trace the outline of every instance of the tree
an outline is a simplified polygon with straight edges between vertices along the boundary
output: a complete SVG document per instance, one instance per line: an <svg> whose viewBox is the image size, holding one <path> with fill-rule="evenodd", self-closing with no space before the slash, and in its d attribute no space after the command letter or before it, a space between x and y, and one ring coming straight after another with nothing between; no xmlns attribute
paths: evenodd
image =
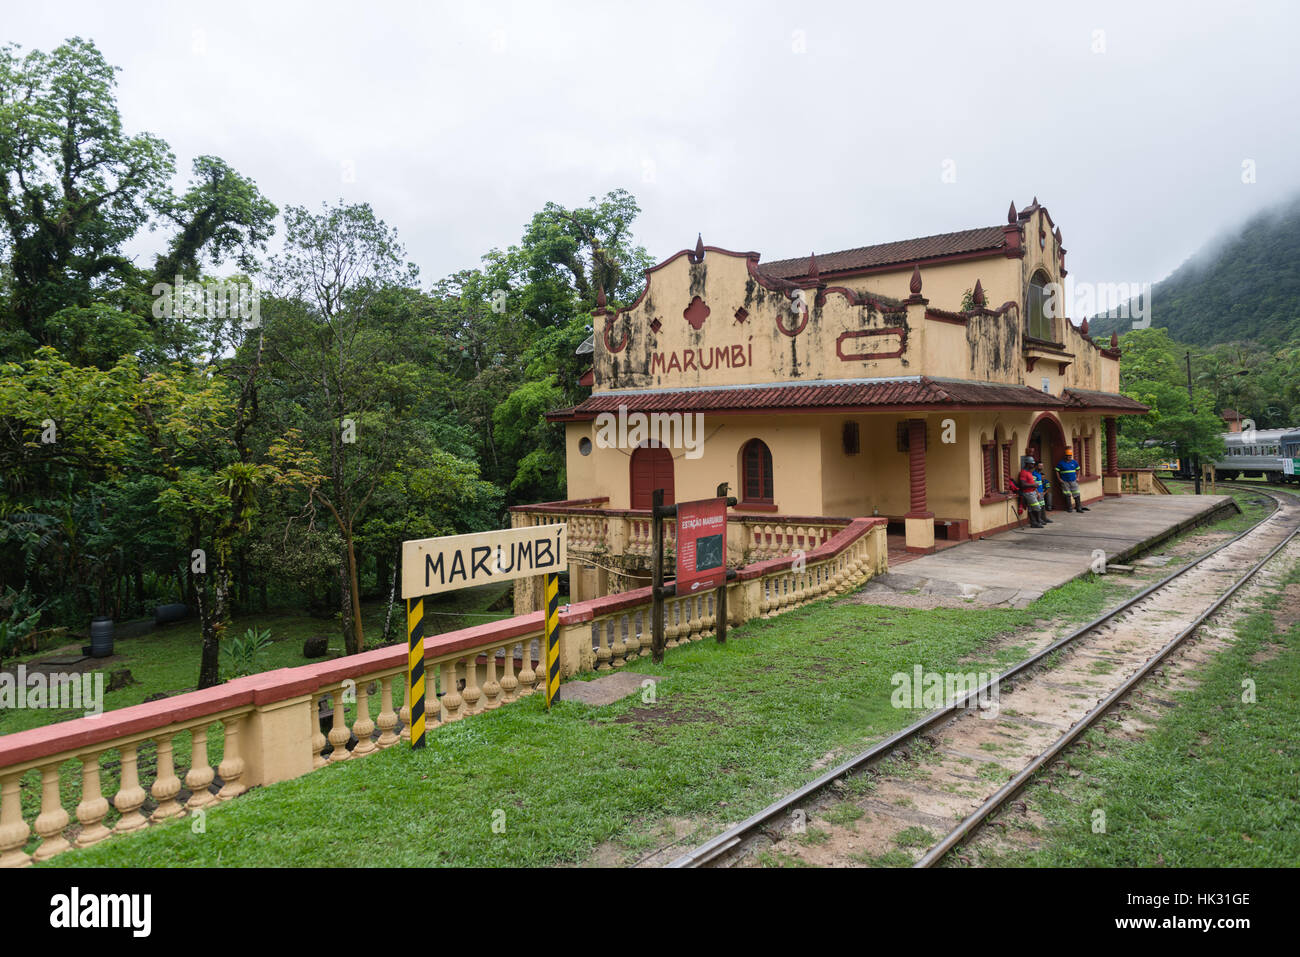
<svg viewBox="0 0 1300 957"><path fill-rule="evenodd" d="M73 37L50 53L33 51L20 58L17 46L0 47L0 260L0 345L18 355L30 354L39 345L55 345L66 357L107 368L122 354L144 354L161 338L166 359L180 358L191 344L177 324L154 322L149 291L155 282L196 275L203 257L215 263L232 256L245 271L254 268L253 253L266 245L277 210L252 183L215 156L202 156L194 161L194 181L180 198L170 190L175 161L165 141L148 133L126 134L115 99L116 73L92 42ZM153 275L138 269L122 252L123 245L145 227L155 228L161 218L177 230Z"/></svg>
<svg viewBox="0 0 1300 957"><path fill-rule="evenodd" d="M115 68L109 66L93 43L75 37L48 54L35 50L20 60L13 45L0 49L0 211L11 268L13 307L20 327L32 343L49 343L57 331L49 328L46 320L68 305L88 305L93 289L114 274L129 273L132 268L119 249L165 203L174 160L165 142L149 134L126 135L114 98Z"/></svg>
<svg viewBox="0 0 1300 957"><path fill-rule="evenodd" d="M1129 466L1147 466L1176 452L1183 457L1199 457L1201 461L1215 461L1224 453L1222 435L1224 425L1215 406L1213 392L1203 386L1194 390L1195 413L1188 393L1181 351L1170 339L1165 329L1153 328L1127 332L1120 340L1124 358L1121 364L1121 392L1149 406L1151 411L1143 416L1126 419L1120 438L1120 463Z"/></svg>
<svg viewBox="0 0 1300 957"><path fill-rule="evenodd" d="M245 272L255 269L254 251L263 250L274 230L273 223L278 209L262 196L253 182L239 174L216 156L199 156L193 163L194 180L184 196L166 201L161 212L179 228L166 253L158 257L154 272L156 281L169 282L176 274L188 277L198 274L200 256L205 254L214 266L230 255Z"/></svg>
<svg viewBox="0 0 1300 957"><path fill-rule="evenodd" d="M335 523L343 542L339 571L344 641L349 654L364 648L356 540L358 524L381 481L407 443L402 433L412 428L408 413L417 405L423 388L420 369L407 357L414 300L409 292L417 277L394 233L366 204L326 207L317 215L297 206L287 209L285 251L272 262L270 274L279 303L267 327L269 348L279 374L293 385L282 393L277 409L280 422L302 431L309 449L319 449L322 470L303 483L312 504L324 507Z"/></svg>

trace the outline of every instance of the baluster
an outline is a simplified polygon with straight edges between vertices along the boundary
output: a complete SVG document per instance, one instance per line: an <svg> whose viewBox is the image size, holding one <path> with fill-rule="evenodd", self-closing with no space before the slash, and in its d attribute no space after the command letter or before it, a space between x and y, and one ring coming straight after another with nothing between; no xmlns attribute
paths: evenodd
<svg viewBox="0 0 1300 957"><path fill-rule="evenodd" d="M369 703L369 682L364 680L357 683L356 716L353 727L353 733L358 740L353 752L353 757L364 756L379 750L372 737L376 725L371 717ZM433 684L431 676L426 682L427 696L437 698L433 693Z"/></svg>
<svg viewBox="0 0 1300 957"><path fill-rule="evenodd" d="M103 751L81 756L82 766L82 797L76 809L76 816L82 828L74 840L75 846L79 848L90 846L110 836L112 832L102 822L109 809L109 804L102 794L100 775L100 758ZM176 784L179 791L179 779Z"/></svg>
<svg viewBox="0 0 1300 957"><path fill-rule="evenodd" d="M192 747L191 768L185 778L185 786L191 791L191 795L185 806L192 810L206 807L218 801L216 796L210 792L209 787L215 774L208 761L207 744L207 726L199 726L191 729Z"/></svg>
<svg viewBox="0 0 1300 957"><path fill-rule="evenodd" d="M409 669L403 684L404 701L398 712L402 727L398 740L410 742L410 722L411 718L410 705L411 698L409 682Z"/></svg>
<svg viewBox="0 0 1300 957"><path fill-rule="evenodd" d="M510 702L516 700L519 696L518 692L519 682L515 675L515 646L513 642L505 647L505 658L504 662L505 672L500 681L503 702Z"/></svg>
<svg viewBox="0 0 1300 957"><path fill-rule="evenodd" d="M703 628L703 633L701 637L714 637L716 629L716 603L714 593L700 596L704 607Z"/></svg>
<svg viewBox="0 0 1300 957"><path fill-rule="evenodd" d="M500 706L501 687L496 677L496 649L488 649L485 654L485 680L482 688L484 696L483 710L493 710Z"/></svg>
<svg viewBox="0 0 1300 957"><path fill-rule="evenodd" d="M681 598L670 602L664 602L665 626L665 648L679 648L680 642L679 637L684 630L678 623L681 604Z"/></svg>
<svg viewBox="0 0 1300 957"><path fill-rule="evenodd" d="M181 781L175 772L173 734L165 734L156 739L157 757L157 774L150 791L157 805L150 818L154 823L184 814L184 810L176 799L181 789ZM83 796L91 788L90 777L93 773L93 787L96 797L100 791L98 754L89 759L90 763L83 766ZM80 805L77 810L78 819L87 825ZM77 844L82 847L82 839L79 834ZM103 809L107 810L106 800Z"/></svg>
<svg viewBox="0 0 1300 957"><path fill-rule="evenodd" d="M688 600L691 613L690 641L698 641L703 637L704 621L704 596L697 595Z"/></svg>
<svg viewBox="0 0 1300 957"><path fill-rule="evenodd" d="M21 774L15 773L0 779L0 868L24 867L30 865L30 858L24 850L31 829L22 816L20 793Z"/></svg>
<svg viewBox="0 0 1300 957"><path fill-rule="evenodd" d="M378 718L377 725L381 733L376 746L381 750L386 749L399 741L399 737L394 731L398 722L398 716L393 707L393 676L388 676L381 679L381 708Z"/></svg>
<svg viewBox="0 0 1300 957"><path fill-rule="evenodd" d="M457 686L456 661L444 661L441 666L442 683L444 692L441 702L441 709L443 720L447 722L459 720L462 716L461 711L463 700Z"/></svg>
<svg viewBox="0 0 1300 957"><path fill-rule="evenodd" d="M627 634L625 641L625 661L630 661L634 660L642 655L641 649L642 643L635 625L635 618L629 615Z"/></svg>
<svg viewBox="0 0 1300 957"><path fill-rule="evenodd" d="M139 810L146 798L146 791L140 786L138 771L138 744L120 745L121 773L120 786L113 803L121 815L114 829L114 833L129 833L145 827L148 821Z"/></svg>
<svg viewBox="0 0 1300 957"><path fill-rule="evenodd" d="M333 717L330 731L327 737L333 751L328 759L331 764L347 760L351 757L347 749L347 744L351 736L346 720L344 697L342 687L333 693Z"/></svg>
<svg viewBox="0 0 1300 957"><path fill-rule="evenodd" d="M59 764L41 768L41 811L34 823L35 830L42 839L32 858L37 862L45 861L70 848L70 844L63 835L63 829L69 824L69 815L63 807L59 786Z"/></svg>
<svg viewBox="0 0 1300 957"><path fill-rule="evenodd" d="M620 616L614 632L611 648L611 667L622 667L626 662L626 644L623 637L624 627L631 628L627 621L627 616Z"/></svg>
<svg viewBox="0 0 1300 957"><path fill-rule="evenodd" d="M522 660L519 674L520 690L520 696L526 696L533 693L537 677L536 673L533 668L532 647L532 639L526 639L521 642Z"/></svg>
<svg viewBox="0 0 1300 957"><path fill-rule="evenodd" d="M311 737L312 763L313 769L323 767L328 763L321 753L327 743L327 739L320 729L320 706L323 701L323 695L313 695L311 702L311 712L312 730Z"/></svg>
<svg viewBox="0 0 1300 957"><path fill-rule="evenodd" d="M465 672L465 687L462 694L465 704L465 714L470 715L479 713L483 710L479 703L482 693L477 681L477 673L476 656L471 655L463 660ZM543 671L545 666L543 661Z"/></svg>
<svg viewBox="0 0 1300 957"><path fill-rule="evenodd" d="M245 792L247 788L240 780L245 769L240 734L243 727L244 715L236 715L221 719L224 731L223 758L217 770L224 784L218 793L219 800L229 800Z"/></svg>
<svg viewBox="0 0 1300 957"><path fill-rule="evenodd" d="M611 618L594 620L593 627L596 632L598 646L596 652L596 671L608 670L612 667L611 663L612 655L608 633L615 619Z"/></svg>

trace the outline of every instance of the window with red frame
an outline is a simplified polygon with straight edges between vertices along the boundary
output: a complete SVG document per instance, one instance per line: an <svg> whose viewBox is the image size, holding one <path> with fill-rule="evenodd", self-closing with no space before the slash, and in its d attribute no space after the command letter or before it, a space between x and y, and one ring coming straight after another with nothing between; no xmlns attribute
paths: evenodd
<svg viewBox="0 0 1300 957"><path fill-rule="evenodd" d="M1012 448L1010 444L1003 444L1001 448L1002 450L1002 476L1004 484L1013 477L1011 452ZM1001 491L1006 489L998 489Z"/></svg>
<svg viewBox="0 0 1300 957"><path fill-rule="evenodd" d="M745 445L742 454L744 502L771 504L774 500L772 468L772 456L766 444L757 439L752 439Z"/></svg>
<svg viewBox="0 0 1300 957"><path fill-rule="evenodd" d="M982 445L983 455L984 491L985 496L991 496L998 490L996 486L997 478L997 456L996 445L992 444Z"/></svg>

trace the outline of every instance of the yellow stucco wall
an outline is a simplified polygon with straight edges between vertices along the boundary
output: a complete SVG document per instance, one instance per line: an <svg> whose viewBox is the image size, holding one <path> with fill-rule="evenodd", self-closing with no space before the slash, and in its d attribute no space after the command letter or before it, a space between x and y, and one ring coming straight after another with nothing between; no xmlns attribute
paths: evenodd
<svg viewBox="0 0 1300 957"><path fill-rule="evenodd" d="M1035 207L1023 225L1023 258L996 255L923 267L921 297L911 297L911 264L890 271L805 283L802 290L766 280L756 255L708 248L701 263L682 253L651 270L643 296L627 310L594 315L594 396L624 392L924 376L1023 385L1058 396L1067 388L1118 392L1118 364L1062 317L1054 322L1058 348L1027 345L1023 312L1030 278L1039 272L1050 282L1062 282L1060 254L1046 210ZM703 458L688 458L681 447L673 449L675 497L680 501L711 496L721 481L740 495L739 450L749 438L761 437L773 454L775 504L782 515L905 515L910 509L907 454L897 450L898 424L913 416L927 422L927 509L939 519L967 519L974 534L1012 521L1004 501L981 505L984 494L981 443L993 435L1013 441L1013 470L1017 469L1039 410L1004 411L956 408L931 412L732 414L703 414ZM568 498L608 497L611 508L630 507L630 448L602 448L593 422L567 423ZM1101 473L1105 442L1100 415L1057 412L1066 441L1082 433L1094 436L1090 472ZM959 312L962 298L979 280L988 310L952 322L935 314ZM841 443L845 421L858 424L861 452L846 456ZM1101 495L1100 479L1082 484L1085 499ZM898 351L901 355L856 359L856 353ZM589 455L578 450L582 438L593 440ZM854 303L859 294L883 298Z"/></svg>

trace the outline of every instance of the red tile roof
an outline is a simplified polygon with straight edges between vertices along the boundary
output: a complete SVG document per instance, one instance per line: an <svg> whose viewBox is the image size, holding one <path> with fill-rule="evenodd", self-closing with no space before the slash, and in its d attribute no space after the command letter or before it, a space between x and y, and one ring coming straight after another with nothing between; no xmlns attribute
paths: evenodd
<svg viewBox="0 0 1300 957"><path fill-rule="evenodd" d="M585 420L604 412L617 413L621 406L628 412L706 412L719 413L834 410L921 410L960 406L1045 408L1066 408L1066 400L1025 386L923 377L731 388L708 388L643 392L609 392L593 395L575 407L549 412L547 418L552 421Z"/></svg>
<svg viewBox="0 0 1300 957"><path fill-rule="evenodd" d="M1062 392L1062 397L1072 407L1142 414L1151 410L1143 404L1125 395L1089 390L1067 389Z"/></svg>
<svg viewBox="0 0 1300 957"><path fill-rule="evenodd" d="M989 226L919 238L891 242L828 253L817 253L816 268L821 275L895 264L908 265L932 259L961 254L987 251L994 252L1005 249L1006 243L1003 226ZM808 276L809 256L759 263L758 270L765 275L786 280Z"/></svg>

